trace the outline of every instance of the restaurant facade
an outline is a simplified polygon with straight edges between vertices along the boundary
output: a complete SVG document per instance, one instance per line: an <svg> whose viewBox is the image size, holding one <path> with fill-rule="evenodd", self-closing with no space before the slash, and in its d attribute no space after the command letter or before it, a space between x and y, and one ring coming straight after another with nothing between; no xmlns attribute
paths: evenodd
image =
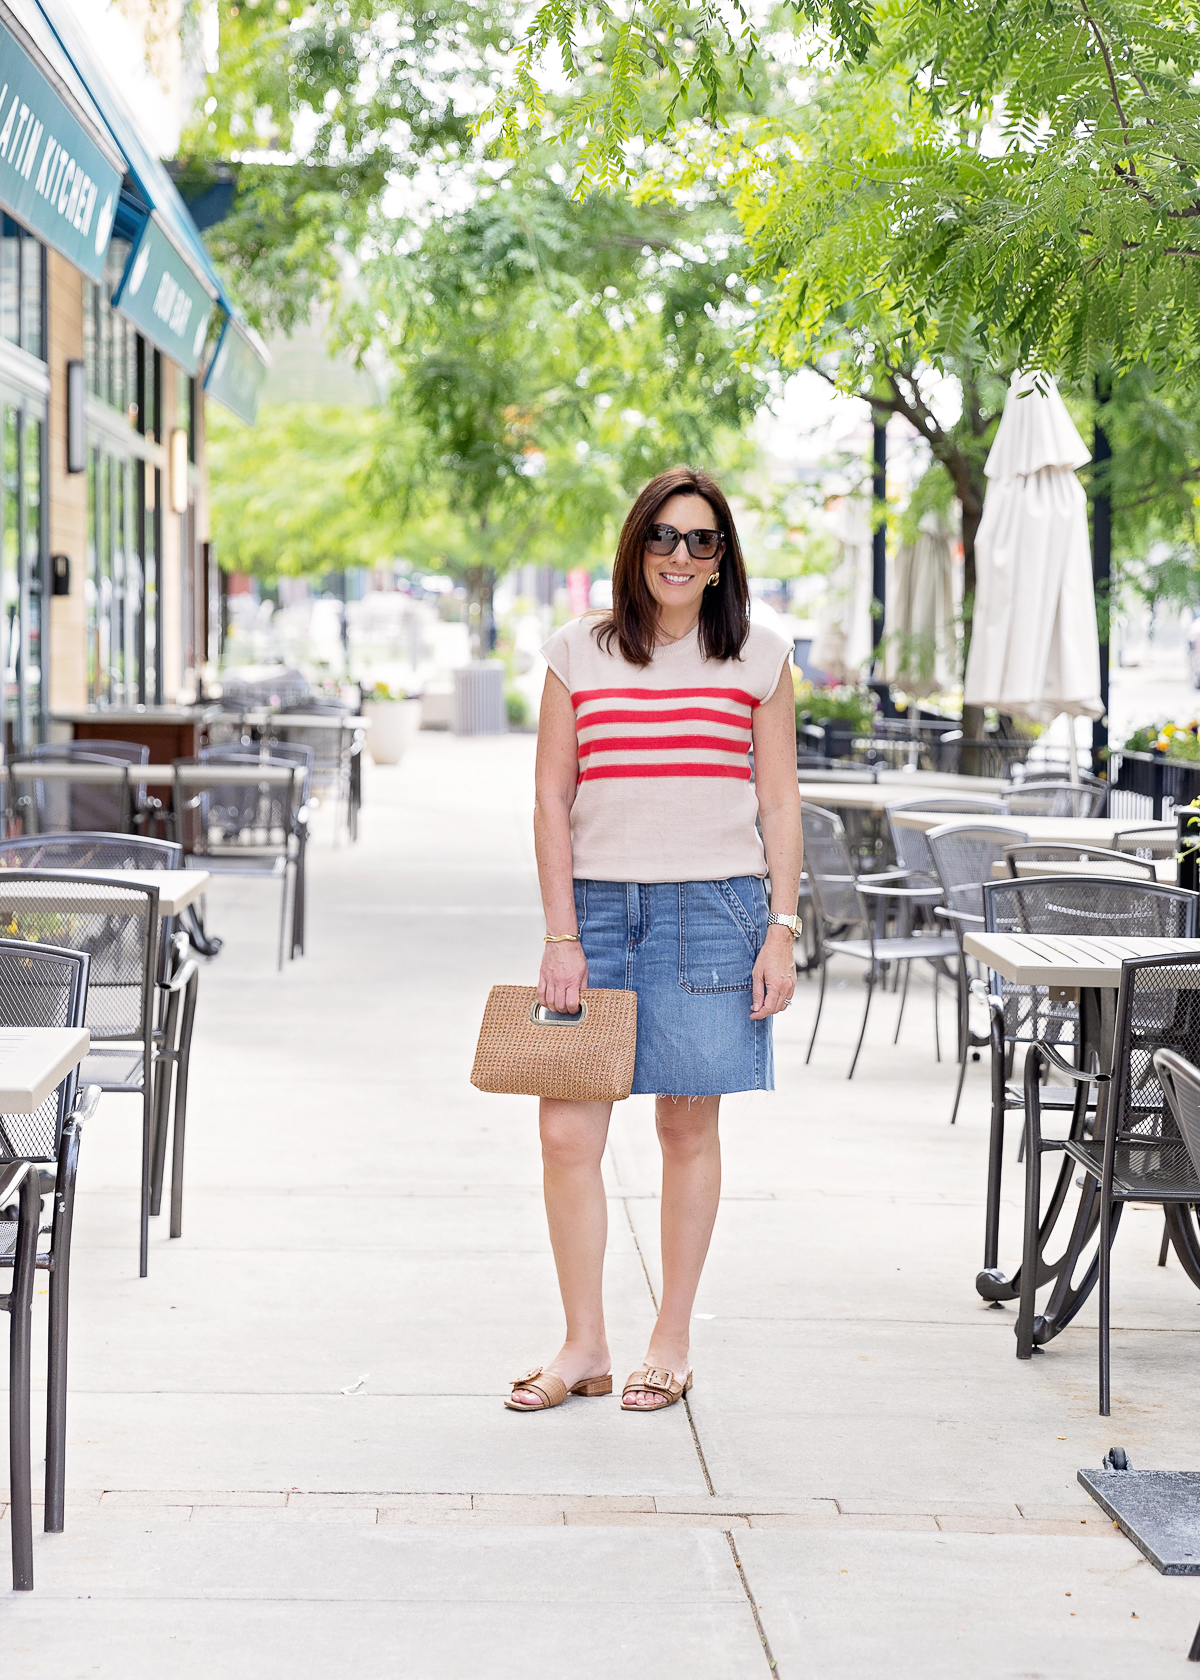
<svg viewBox="0 0 1200 1680"><path fill-rule="evenodd" d="M252 424L269 358L226 294L184 202L65 0L0 0L0 416L4 470L0 496L0 644L4 751L17 753L57 734L54 722L93 708L114 713L194 702L215 668L219 630L219 573L209 534L204 427L206 395Z"/></svg>

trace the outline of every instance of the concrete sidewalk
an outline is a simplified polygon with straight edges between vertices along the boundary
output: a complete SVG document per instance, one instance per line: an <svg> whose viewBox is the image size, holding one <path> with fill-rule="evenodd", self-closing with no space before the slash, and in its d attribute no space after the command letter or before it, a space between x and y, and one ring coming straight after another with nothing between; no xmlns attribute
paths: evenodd
<svg viewBox="0 0 1200 1680"><path fill-rule="evenodd" d="M981 1259L987 1064L974 1068L958 1127L947 1126L954 1066L933 1062L930 988L914 976L900 1045L891 1046L896 998L882 998L855 1082L844 1081L863 990L853 969L838 972L812 1066L802 1065L816 989L807 984L777 1029L777 1093L726 1099L725 1197L694 1323L692 1402L659 1416L623 1416L616 1395L525 1418L502 1409L508 1379L555 1350L562 1330L541 1205L534 1103L477 1094L467 1080L482 1004L491 983L534 978L542 933L530 834L533 738L467 741L423 734L400 769L369 771L360 845L313 848L309 956L274 974L275 900L252 883L222 883L209 907L227 948L202 974L182 1241L155 1222L149 1280L136 1279L137 1111L110 1097L85 1135L74 1274L68 1533L36 1539L37 1591L8 1599L5 1674L167 1680L349 1674L356 1680L522 1680L531 1673L728 1680L841 1680L1180 1675L1200 1610L1196 1585L1160 1578L1085 1497L1074 1476L1119 1441L1139 1468L1195 1466L1200 1311L1178 1263L1155 1267L1162 1216L1132 1209L1115 1248L1114 1417L1096 1417L1094 1316L1027 1365L1014 1361L1013 1310L987 1311L972 1288ZM643 1355L657 1288L657 1156L649 1098L618 1108L607 1167L611 1205L607 1290L616 1386ZM1011 1166L1004 1257L1014 1263L1020 1171Z"/></svg>

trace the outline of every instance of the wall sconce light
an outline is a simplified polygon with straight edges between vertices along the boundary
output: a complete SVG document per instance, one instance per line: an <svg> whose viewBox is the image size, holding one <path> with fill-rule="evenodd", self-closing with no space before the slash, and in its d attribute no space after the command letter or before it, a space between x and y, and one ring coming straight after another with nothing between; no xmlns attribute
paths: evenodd
<svg viewBox="0 0 1200 1680"><path fill-rule="evenodd" d="M172 512L179 514L187 513L188 506L188 435L184 428L173 430L171 437L170 460L170 500Z"/></svg>
<svg viewBox="0 0 1200 1680"><path fill-rule="evenodd" d="M79 360L69 360L66 365L67 377L67 434L66 438L67 472L71 474L83 473L86 468L85 425L85 364Z"/></svg>

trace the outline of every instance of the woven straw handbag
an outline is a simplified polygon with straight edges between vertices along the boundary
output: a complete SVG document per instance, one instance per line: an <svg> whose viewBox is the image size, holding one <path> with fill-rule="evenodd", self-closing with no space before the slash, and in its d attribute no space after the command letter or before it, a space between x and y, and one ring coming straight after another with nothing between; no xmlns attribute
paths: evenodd
<svg viewBox="0 0 1200 1680"><path fill-rule="evenodd" d="M539 1005L534 986L497 985L492 988L486 1005L470 1082L483 1091L581 1101L617 1101L630 1095L635 1061L637 998L635 991L585 988L581 994L581 1009L576 1016L556 1014Z"/></svg>

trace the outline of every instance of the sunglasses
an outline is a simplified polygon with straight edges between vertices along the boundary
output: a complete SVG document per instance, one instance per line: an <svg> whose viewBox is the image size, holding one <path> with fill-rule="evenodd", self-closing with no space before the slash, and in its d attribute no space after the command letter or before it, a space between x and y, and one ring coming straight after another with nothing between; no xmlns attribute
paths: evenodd
<svg viewBox="0 0 1200 1680"><path fill-rule="evenodd" d="M681 539L685 541L689 556L699 560L710 560L716 557L723 543L722 533L716 530L698 529L683 533L668 524L653 524L648 530L645 546L648 553L659 557L668 556L674 553Z"/></svg>

